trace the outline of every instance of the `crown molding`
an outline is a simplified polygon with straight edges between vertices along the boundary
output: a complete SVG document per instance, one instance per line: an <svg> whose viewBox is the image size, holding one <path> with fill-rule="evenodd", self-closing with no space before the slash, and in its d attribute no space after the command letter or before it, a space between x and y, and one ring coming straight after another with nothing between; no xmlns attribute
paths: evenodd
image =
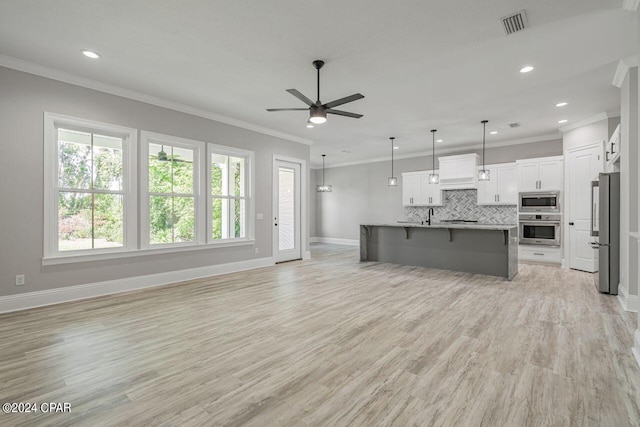
<svg viewBox="0 0 640 427"><path fill-rule="evenodd" d="M637 10L639 5L640 5L640 0L623 0L622 8L626 10L632 11L636 11Z"/></svg>
<svg viewBox="0 0 640 427"><path fill-rule="evenodd" d="M538 142L557 140L562 138L560 133L531 137L515 140L486 143L486 148L497 148L524 144ZM436 156L446 154L464 154L471 150L482 149L482 143L469 144L437 150ZM385 162L390 160L389 156L369 159L333 164L329 166L325 166L325 169L373 163ZM424 151L403 154L394 154L394 161L399 160L418 157L426 157L431 156L432 150ZM321 165L317 167L312 166L311 169L322 169Z"/></svg>
<svg viewBox="0 0 640 427"><path fill-rule="evenodd" d="M616 117L620 117L620 111L612 110L613 111L603 112L579 121L570 124L559 128L562 133L564 133L587 125L611 118Z"/></svg>
<svg viewBox="0 0 640 427"><path fill-rule="evenodd" d="M10 56L0 54L0 66L82 87L141 102L207 119L270 136L306 145L312 145L313 141L303 138L223 115L151 95L68 73L63 71Z"/></svg>
<svg viewBox="0 0 640 427"><path fill-rule="evenodd" d="M627 74L630 68L639 66L639 60L638 55L633 55L627 57L620 60L619 61L611 84L621 89Z"/></svg>

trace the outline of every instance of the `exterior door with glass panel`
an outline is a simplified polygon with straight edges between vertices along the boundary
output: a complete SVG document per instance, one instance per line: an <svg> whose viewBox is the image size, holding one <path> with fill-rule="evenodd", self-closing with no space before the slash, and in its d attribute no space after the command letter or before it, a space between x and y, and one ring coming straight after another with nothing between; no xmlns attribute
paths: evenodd
<svg viewBox="0 0 640 427"><path fill-rule="evenodd" d="M300 186L301 180L300 174L301 168L300 164L278 160L274 161L274 214L273 218L274 230L274 257L276 262L281 262L302 259L301 244L301 190Z"/></svg>

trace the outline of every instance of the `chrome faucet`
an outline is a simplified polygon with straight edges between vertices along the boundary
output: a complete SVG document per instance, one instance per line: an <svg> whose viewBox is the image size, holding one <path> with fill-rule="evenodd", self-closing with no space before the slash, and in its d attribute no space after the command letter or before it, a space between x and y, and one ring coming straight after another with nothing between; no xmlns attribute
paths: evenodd
<svg viewBox="0 0 640 427"><path fill-rule="evenodd" d="M427 221L426 221L428 225L431 225L431 218L433 214L434 216L434 210L433 208L429 208L428 211L428 216Z"/></svg>

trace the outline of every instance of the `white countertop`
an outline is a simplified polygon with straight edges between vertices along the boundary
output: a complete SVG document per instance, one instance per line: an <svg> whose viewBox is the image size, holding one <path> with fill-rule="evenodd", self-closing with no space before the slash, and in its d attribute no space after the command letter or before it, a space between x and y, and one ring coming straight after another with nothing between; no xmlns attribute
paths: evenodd
<svg viewBox="0 0 640 427"><path fill-rule="evenodd" d="M497 230L502 231L517 228L517 224L488 224L466 223L440 223L434 222L430 225L418 223L405 222L397 222L395 223L386 223L360 224L364 226L383 227L399 227L420 228L443 229L454 229L477 230Z"/></svg>

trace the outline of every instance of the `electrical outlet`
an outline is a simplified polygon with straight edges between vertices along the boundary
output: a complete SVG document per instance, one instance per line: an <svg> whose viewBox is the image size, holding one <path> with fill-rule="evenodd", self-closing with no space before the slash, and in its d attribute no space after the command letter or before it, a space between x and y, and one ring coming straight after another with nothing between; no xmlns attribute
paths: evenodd
<svg viewBox="0 0 640 427"><path fill-rule="evenodd" d="M257 213L256 215L256 219L258 220L262 220L264 218L263 213Z"/></svg>
<svg viewBox="0 0 640 427"><path fill-rule="evenodd" d="M255 250L255 254L258 254L259 252L259 248L256 247Z"/></svg>
<svg viewBox="0 0 640 427"><path fill-rule="evenodd" d="M21 286L25 284L25 275L16 275L15 285L17 286Z"/></svg>

